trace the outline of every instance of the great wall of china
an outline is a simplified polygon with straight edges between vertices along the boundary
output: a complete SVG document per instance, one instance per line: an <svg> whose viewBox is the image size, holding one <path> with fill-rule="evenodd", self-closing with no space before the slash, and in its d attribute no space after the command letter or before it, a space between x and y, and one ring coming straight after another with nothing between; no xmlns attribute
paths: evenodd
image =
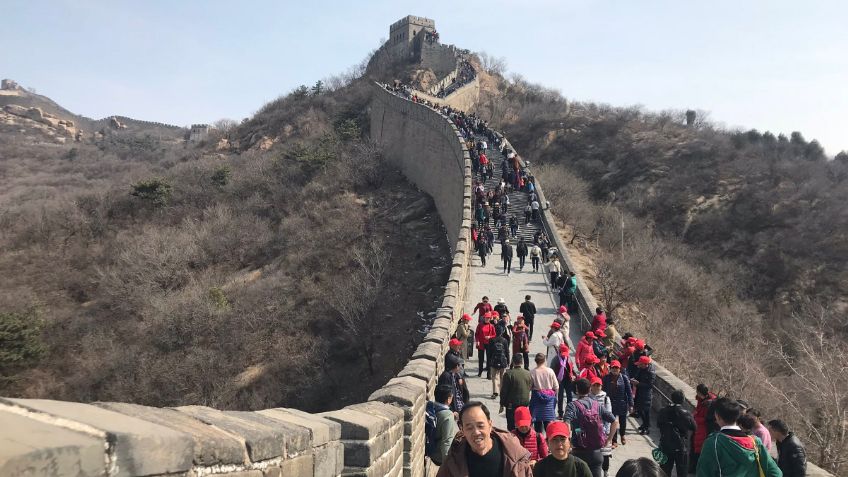
<svg viewBox="0 0 848 477"><path fill-rule="evenodd" d="M80 403L33 399L0 398L0 476L162 476L166 475L252 477L313 476L423 477L435 475L437 467L424 457L424 416L426 400L431 399L450 338L463 311L471 261L472 177L470 155L458 130L449 118L429 107L397 96L376 84L369 112L371 138L384 148L386 158L433 199L446 230L453 255L452 269L432 326L403 369L364 402L316 415L284 407L257 411L222 411L202 406L157 408L125 403ZM674 388L684 390L688 407L695 407L695 390L657 364L657 392L667 397ZM480 90L476 79L438 102L470 110ZM575 270L549 210L542 210L543 226L562 254L564 270ZM580 323L585 324L597 304L590 291L578 280ZM832 475L810 464L807 476ZM540 203L545 203L543 188L539 184ZM667 401L655 399L654 406L663 406Z"/></svg>

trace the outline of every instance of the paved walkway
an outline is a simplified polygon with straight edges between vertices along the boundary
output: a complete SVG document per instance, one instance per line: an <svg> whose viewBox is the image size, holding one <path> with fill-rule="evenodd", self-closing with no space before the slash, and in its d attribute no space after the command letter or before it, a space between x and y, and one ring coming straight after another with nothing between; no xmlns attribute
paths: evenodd
<svg viewBox="0 0 848 477"><path fill-rule="evenodd" d="M548 275L546 270L534 273L528 259L523 271L518 270L518 259L513 259L513 272L508 276L502 272L502 263L500 259L500 245L496 243L492 254L487 260L487 267L482 267L478 255L473 257L467 301L464 307L470 312L483 296L488 296L493 306L501 297L505 300L513 320L519 314L518 310L525 296L529 294L537 309L534 326L534 334L530 348L531 370L534 365L532 361L534 354L545 351L542 339L553 321L558 304L558 298L552 293L547 281ZM635 430L638 426L636 419L630 418L628 425L627 445L618 447L615 451L611 463L609 474L614 475L622 463L631 458L651 456L651 450L658 442L658 436L639 436ZM469 377L467 381L472 400L482 401L493 412L493 421L496 427L506 429L506 419L504 414L494 415L499 410L499 401L490 399L492 392L491 381L485 379L485 370L482 378L477 378L478 366L478 358L475 351L475 356L469 359L465 366ZM578 323L571 323L571 341L576 344L581 337ZM478 315L474 315L471 325L476 328ZM572 355L576 348L572 347Z"/></svg>

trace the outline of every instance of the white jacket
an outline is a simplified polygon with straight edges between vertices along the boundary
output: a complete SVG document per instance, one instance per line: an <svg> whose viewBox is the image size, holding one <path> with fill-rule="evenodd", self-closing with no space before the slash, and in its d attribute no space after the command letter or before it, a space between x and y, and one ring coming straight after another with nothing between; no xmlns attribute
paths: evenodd
<svg viewBox="0 0 848 477"><path fill-rule="evenodd" d="M559 356L559 350L561 345L565 342L561 331L557 330L548 338L543 338L543 343L547 348L546 359L549 365Z"/></svg>

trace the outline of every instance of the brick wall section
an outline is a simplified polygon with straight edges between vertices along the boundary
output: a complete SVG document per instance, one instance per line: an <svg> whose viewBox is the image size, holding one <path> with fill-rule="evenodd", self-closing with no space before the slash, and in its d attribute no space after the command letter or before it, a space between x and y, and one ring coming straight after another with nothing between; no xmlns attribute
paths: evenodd
<svg viewBox="0 0 848 477"><path fill-rule="evenodd" d="M412 358L397 376L369 397L369 402L389 405L402 411L402 475L409 477L421 477L434 474L436 467L424 455L424 416L426 401L432 397L437 377L442 371L450 337L462 312L469 271L472 185L470 157L460 133L450 119L424 105L411 102L386 91L375 84L376 91L370 109L372 139L383 147L387 158L405 174L408 179L433 198L446 230L454 255L451 272L445 287L440 307L428 333L413 354ZM368 467L357 470L363 475L370 475L371 469L381 466L380 461L371 461ZM370 455L375 457L391 449L380 449ZM328 418L338 418L334 413L328 413ZM346 462L346 471L353 468Z"/></svg>

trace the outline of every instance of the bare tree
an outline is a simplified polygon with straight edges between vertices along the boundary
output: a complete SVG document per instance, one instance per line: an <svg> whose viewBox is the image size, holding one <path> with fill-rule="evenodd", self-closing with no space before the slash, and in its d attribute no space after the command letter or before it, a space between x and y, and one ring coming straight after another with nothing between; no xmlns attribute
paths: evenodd
<svg viewBox="0 0 848 477"><path fill-rule="evenodd" d="M476 54L480 60L481 67L488 73L502 75L507 71L507 63L505 57L494 57L485 52L480 52Z"/></svg>
<svg viewBox="0 0 848 477"><path fill-rule="evenodd" d="M792 317L789 329L772 342L773 358L782 369L782 375L766 381L768 387L780 399L790 421L801 425L817 453L816 463L838 475L848 460L848 362L840 358L844 353L844 344L838 338L837 330L846 328L848 321L844 315L840 317L824 306L808 303Z"/></svg>
<svg viewBox="0 0 848 477"><path fill-rule="evenodd" d="M607 258L599 263L596 279L598 286L600 286L600 293L604 308L609 316L614 316L615 311L625 304L635 299L636 295L635 281L631 280L619 273L620 267L616 266L616 260Z"/></svg>
<svg viewBox="0 0 848 477"><path fill-rule="evenodd" d="M372 240L368 244L359 246L352 251L354 270L347 280L344 286L334 289L327 297L328 304L338 315L343 330L352 339L366 361L370 375L374 374L373 358L376 350L375 331L379 326L381 320L372 312L387 282L390 263L390 254L379 240Z"/></svg>

